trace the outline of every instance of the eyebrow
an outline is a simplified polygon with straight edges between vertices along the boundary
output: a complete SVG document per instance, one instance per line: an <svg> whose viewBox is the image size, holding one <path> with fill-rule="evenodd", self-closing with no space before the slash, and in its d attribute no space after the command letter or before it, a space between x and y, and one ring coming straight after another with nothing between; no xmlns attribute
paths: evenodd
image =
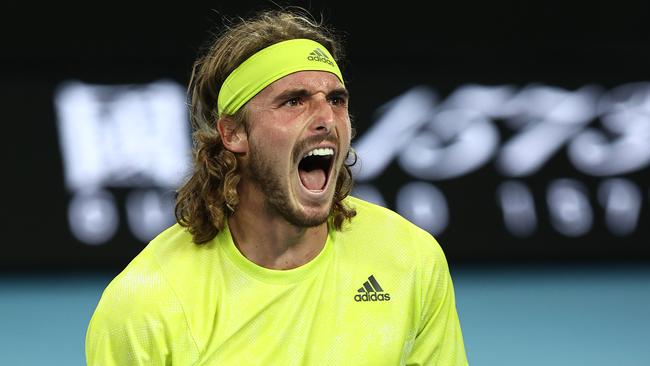
<svg viewBox="0 0 650 366"><path fill-rule="evenodd" d="M312 94L307 89L301 88L299 89L290 89L283 92L278 95L274 98L274 102L281 102L285 101L289 99L300 97L307 97ZM349 92L344 88L336 88L328 93L327 96L329 98L334 97L338 97L349 98Z"/></svg>
<svg viewBox="0 0 650 366"><path fill-rule="evenodd" d="M328 93L328 97L333 97L333 96L346 98L347 100L349 97L349 93L347 89L343 88L337 88Z"/></svg>

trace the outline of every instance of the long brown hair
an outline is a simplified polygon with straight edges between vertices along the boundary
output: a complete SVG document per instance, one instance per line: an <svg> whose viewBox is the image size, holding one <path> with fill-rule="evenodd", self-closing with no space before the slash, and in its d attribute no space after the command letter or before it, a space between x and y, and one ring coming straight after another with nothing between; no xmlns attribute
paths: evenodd
<svg viewBox="0 0 650 366"><path fill-rule="evenodd" d="M215 124L219 118L217 107L218 92L228 75L241 63L258 51L273 44L290 39L305 38L314 40L326 47L339 65L343 57L343 50L337 36L321 22L317 22L304 8L263 11L248 19L239 19L228 26L210 42L206 52L198 58L194 65L188 89L190 100L190 116L193 133L193 172L177 192L175 214L178 223L188 229L197 244L208 242L223 229L227 218L236 208L239 200L237 190L240 176L235 155L224 148ZM335 229L340 230L344 222L357 215L355 210L345 205L343 200L351 191L353 182L349 162L346 161L337 178L335 195L330 215ZM228 117L246 127L246 107Z"/></svg>

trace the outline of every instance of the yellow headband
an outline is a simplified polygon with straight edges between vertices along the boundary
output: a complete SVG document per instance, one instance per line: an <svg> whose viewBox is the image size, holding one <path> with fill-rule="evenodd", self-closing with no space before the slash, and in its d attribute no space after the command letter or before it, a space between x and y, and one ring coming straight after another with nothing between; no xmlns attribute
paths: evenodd
<svg viewBox="0 0 650 366"><path fill-rule="evenodd" d="M338 66L327 49L315 41L308 39L293 39L274 44L257 52L237 67L225 80L219 92L218 99L218 111L220 116L224 113L228 115L234 114L248 101L268 85L285 76L298 71L324 71L333 73L343 82L343 78Z"/></svg>

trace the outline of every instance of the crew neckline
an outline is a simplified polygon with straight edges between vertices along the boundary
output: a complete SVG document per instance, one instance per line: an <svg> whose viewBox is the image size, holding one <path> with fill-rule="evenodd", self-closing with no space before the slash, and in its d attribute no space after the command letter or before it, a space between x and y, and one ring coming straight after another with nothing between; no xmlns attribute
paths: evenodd
<svg viewBox="0 0 650 366"><path fill-rule="evenodd" d="M328 221L328 232L325 245L317 255L307 263L295 268L284 270L271 269L260 266L244 256L236 246L227 223L222 231L222 245L219 245L233 264L243 272L251 277L264 282L276 284L287 284L299 282L308 278L315 274L331 256L333 243L335 238L335 232Z"/></svg>

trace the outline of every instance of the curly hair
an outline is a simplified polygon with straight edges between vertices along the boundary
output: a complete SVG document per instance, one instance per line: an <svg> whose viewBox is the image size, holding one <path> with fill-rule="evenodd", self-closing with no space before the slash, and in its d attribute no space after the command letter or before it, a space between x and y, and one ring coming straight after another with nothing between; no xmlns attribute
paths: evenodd
<svg viewBox="0 0 650 366"><path fill-rule="evenodd" d="M299 8L295 10L273 10L261 12L247 20L241 18L230 24L210 42L206 52L195 61L188 89L190 116L193 134L193 170L189 178L177 191L175 211L176 221L190 232L194 243L200 244L210 241L224 228L227 219L234 211L239 201L237 187L240 180L236 156L225 148L216 127L219 116L217 109L218 93L222 84L230 73L240 64L258 51L278 42L299 38L312 39L327 48L338 63L343 59L343 48L333 31L311 17L308 12ZM346 161L338 176L330 216L335 229L340 230L345 222L356 215L356 211L342 201L351 191L353 182L350 167L355 162ZM229 118L246 128L247 118L246 108L242 108Z"/></svg>

